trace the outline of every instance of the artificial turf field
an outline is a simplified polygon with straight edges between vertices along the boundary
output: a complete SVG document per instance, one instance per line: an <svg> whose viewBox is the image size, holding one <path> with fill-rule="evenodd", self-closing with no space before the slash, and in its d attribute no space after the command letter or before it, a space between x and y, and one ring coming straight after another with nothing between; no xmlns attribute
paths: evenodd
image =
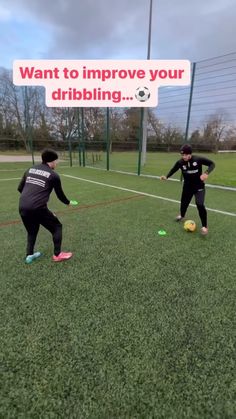
<svg viewBox="0 0 236 419"><path fill-rule="evenodd" d="M77 167L58 167L64 190L69 199L78 199L79 206L73 209L67 208L52 195L49 205L63 223L63 250L73 251L74 257L69 261L57 264L51 261L53 247L50 234L41 228L35 249L43 252L42 258L30 265L24 264L26 235L18 214L18 193L16 189L27 163L17 164L1 164L0 179L1 204L0 209L1 272L0 277L1 301L0 374L0 418L236 418L236 322L235 318L236 306L236 191L207 188L206 204L209 209L209 235L202 238L196 207L190 207L187 216L197 222L197 232L186 233L182 225L173 221L178 211L181 183L141 177ZM164 228L167 232L166 236L159 236L157 231Z"/></svg>

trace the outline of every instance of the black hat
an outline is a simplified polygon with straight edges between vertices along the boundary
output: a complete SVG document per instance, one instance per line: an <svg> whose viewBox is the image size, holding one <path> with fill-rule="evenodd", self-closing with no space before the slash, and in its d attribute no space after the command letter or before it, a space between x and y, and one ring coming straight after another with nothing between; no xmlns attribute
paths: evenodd
<svg viewBox="0 0 236 419"><path fill-rule="evenodd" d="M190 145L186 144L182 146L180 151L182 155L183 154L192 154L192 147Z"/></svg>
<svg viewBox="0 0 236 419"><path fill-rule="evenodd" d="M42 152L41 156L42 158L42 162L45 163L52 162L58 159L58 155L54 150L50 149L46 149Z"/></svg>

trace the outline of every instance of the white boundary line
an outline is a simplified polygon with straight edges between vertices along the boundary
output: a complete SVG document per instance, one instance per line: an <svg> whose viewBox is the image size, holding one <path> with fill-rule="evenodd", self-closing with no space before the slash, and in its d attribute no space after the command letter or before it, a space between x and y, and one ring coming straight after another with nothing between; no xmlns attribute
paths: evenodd
<svg viewBox="0 0 236 419"><path fill-rule="evenodd" d="M19 169L20 168L16 169L0 169L0 172L9 172L22 171L23 173L24 169L25 168Z"/></svg>
<svg viewBox="0 0 236 419"><path fill-rule="evenodd" d="M212 184L206 184L207 187L212 188L224 190L236 191L236 187L231 187L218 185ZM117 170L111 169L108 171L112 172L127 175L137 176L137 174L135 173ZM0 169L0 172L12 172L19 171L24 172L24 168L22 169ZM140 173L140 177L152 178L156 179L160 179L160 176L155 175L141 174ZM103 171L107 171L106 169L102 168L95 167L87 165L86 168ZM180 180L175 178L169 178L168 181L176 182L180 182ZM68 169L72 168L69 166L61 166L60 164L59 169L70 168ZM72 169L73 168L78 167L73 165ZM27 170L26 168L25 171Z"/></svg>
<svg viewBox="0 0 236 419"><path fill-rule="evenodd" d="M180 204L180 201L160 196L147 193L130 189L122 187L112 185L100 182L89 180L87 179L74 176L65 174L61 174L65 177L78 180L95 184L116 189L129 192L136 194L145 196L170 202L176 203ZM236 213L233 213L215 209L207 208L207 210L213 212L225 215L236 217ZM189 205L192 207L196 207L196 205L192 204Z"/></svg>
<svg viewBox="0 0 236 419"><path fill-rule="evenodd" d="M0 179L0 181L8 181L15 180L19 180L22 178L20 177L18 178L12 178L4 179Z"/></svg>
<svg viewBox="0 0 236 419"><path fill-rule="evenodd" d="M234 191L236 192L236 187L231 187L218 185L212 184L206 184L207 187L218 189ZM128 172L110 169L109 171L112 172L124 174L129 175L137 176L137 173ZM140 177L145 177L149 178L160 179L160 176L155 175L141 174L140 173ZM107 171L106 169L102 168L95 167L91 166L85 166L88 168L98 170ZM175 178L169 178L168 181L180 182L180 180Z"/></svg>
<svg viewBox="0 0 236 419"><path fill-rule="evenodd" d="M0 169L0 172L12 172L21 171L23 173L28 169L26 168L19 168L15 169ZM67 166L61 165L60 164L59 169L70 168L70 166ZM32 167L32 164L28 166L28 168Z"/></svg>
<svg viewBox="0 0 236 419"><path fill-rule="evenodd" d="M87 182L95 184L102 186L108 187L124 191L131 192L135 194L141 195L149 197L179 204L181 202L180 201L160 196L147 193L130 189L116 186L86 179L70 175L65 174L61 174L65 177L66 177ZM215 209L207 208L207 210L213 212L225 215L234 216L236 217L236 213L233 213ZM0 181L20 180L22 178L10 178L8 179L0 179ZM192 207L196 207L196 205L192 204L189 205Z"/></svg>

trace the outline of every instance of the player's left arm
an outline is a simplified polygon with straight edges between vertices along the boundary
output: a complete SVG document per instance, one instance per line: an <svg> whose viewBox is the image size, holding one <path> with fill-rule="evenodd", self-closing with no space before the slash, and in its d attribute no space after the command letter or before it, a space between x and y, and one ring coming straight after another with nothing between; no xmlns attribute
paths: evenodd
<svg viewBox="0 0 236 419"><path fill-rule="evenodd" d="M213 171L215 167L215 163L211 160L204 157L202 157L201 160L201 164L205 166L207 166L207 170L200 176L200 179L203 181L207 179L209 174Z"/></svg>

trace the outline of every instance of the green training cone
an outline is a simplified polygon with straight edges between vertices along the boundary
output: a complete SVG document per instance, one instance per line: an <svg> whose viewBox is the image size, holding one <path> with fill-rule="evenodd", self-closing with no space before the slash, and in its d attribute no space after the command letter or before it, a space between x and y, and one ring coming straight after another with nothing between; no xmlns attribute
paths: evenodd
<svg viewBox="0 0 236 419"><path fill-rule="evenodd" d="M165 230L159 230L158 233L160 236L165 236L167 234Z"/></svg>

